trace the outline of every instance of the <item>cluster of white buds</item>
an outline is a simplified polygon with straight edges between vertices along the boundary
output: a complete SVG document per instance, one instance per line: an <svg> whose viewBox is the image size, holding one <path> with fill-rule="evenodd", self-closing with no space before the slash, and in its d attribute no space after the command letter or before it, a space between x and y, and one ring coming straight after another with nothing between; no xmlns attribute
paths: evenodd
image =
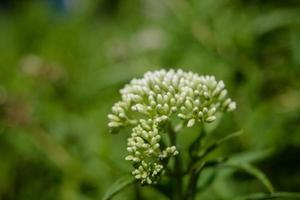
<svg viewBox="0 0 300 200"><path fill-rule="evenodd" d="M161 144L161 138L162 128L171 118L174 115L185 121L188 127L192 127L197 122L207 123L212 122L216 119L216 113L221 112L228 112L236 109L236 103L227 97L227 91L223 81L216 81L214 76L203 76L190 72L185 72L181 70L158 70L160 71L147 72L142 79L134 79L121 90L122 100L114 104L112 110L112 114L107 115L110 121L108 125L112 132L118 132L122 127L133 126L131 136L128 140L128 144L127 150L129 154L125 159L133 162L134 170L132 174L144 184L148 184L155 183L163 172L163 165L164 161L179 153L174 145L162 149Z"/></svg>
<svg viewBox="0 0 300 200"><path fill-rule="evenodd" d="M140 165L134 170L133 170L132 174L136 179L141 180L141 183L144 184L146 183L147 184L157 183L157 179L159 176L163 171L163 165L156 163L148 163L148 164L144 161L142 161Z"/></svg>

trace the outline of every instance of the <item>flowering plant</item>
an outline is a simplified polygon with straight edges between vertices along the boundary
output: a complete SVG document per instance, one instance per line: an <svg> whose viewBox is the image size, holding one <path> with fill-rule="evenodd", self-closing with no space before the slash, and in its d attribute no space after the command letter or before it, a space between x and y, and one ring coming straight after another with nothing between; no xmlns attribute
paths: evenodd
<svg viewBox="0 0 300 200"><path fill-rule="evenodd" d="M143 184L149 184L156 183L162 173L165 166L170 157L175 156L179 153L175 145L170 146L166 146L161 139L161 135L165 132L166 126L169 125L173 116L177 117L183 120L187 127L191 127L196 123L209 123L215 120L217 112L228 112L234 110L237 105L231 99L226 97L227 93L223 81L216 81L214 76L203 76L190 72L184 72L181 70L173 71L160 70L146 73L142 79L134 79L121 90L122 100L116 103L112 109L112 114L108 115L110 121L108 125L112 133L118 132L122 127L129 126L133 126L131 136L128 140L128 145L127 150L129 154L125 159L133 162L134 169L132 173Z"/></svg>
<svg viewBox="0 0 300 200"><path fill-rule="evenodd" d="M202 128L202 132L205 132L205 124L210 123L221 117L218 113L230 112L236 109L236 103L227 97L227 91L223 81L217 81L214 76L201 76L195 73L172 69L147 72L141 79L134 79L121 90L122 99L114 104L112 108L112 113L108 115L109 121L108 125L111 133L118 133L123 127L131 127L131 134L127 142L127 150L128 154L125 159L132 162L133 169L131 178L118 182L117 186L103 199L108 199L129 184L135 182L144 185L150 185L172 199L195 199L197 192L197 182L201 172L207 167L218 166L228 166L242 169L258 178L267 188L271 192L273 192L273 188L270 182L262 172L248 164L240 165L228 162L226 158L220 158L213 160L203 159L221 144L231 138L240 135L240 132L229 135L214 143L205 148L200 148L200 144L206 133L199 134L189 147L190 162L187 164L183 164L180 150L177 144L177 136L183 127L191 128L198 123ZM165 183L160 183L161 177L167 177L170 179ZM187 183L183 180L185 176L189 176ZM168 163L174 157L173 165Z"/></svg>

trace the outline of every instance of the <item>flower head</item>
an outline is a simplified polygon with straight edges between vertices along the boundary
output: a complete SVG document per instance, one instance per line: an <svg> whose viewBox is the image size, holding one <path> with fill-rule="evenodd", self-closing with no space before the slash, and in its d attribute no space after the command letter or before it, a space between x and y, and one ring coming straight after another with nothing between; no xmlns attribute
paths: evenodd
<svg viewBox="0 0 300 200"><path fill-rule="evenodd" d="M132 174L144 184L150 184L155 183L163 172L164 164L169 158L178 154L178 152L175 146L168 146L162 145L161 135L164 131L163 130L164 125L170 121L173 116L177 117L186 122L187 127L191 127L196 123L210 123L217 119L216 113L221 112L228 112L236 109L236 103L227 97L227 92L223 81L216 81L215 76L199 76L198 74L190 72L185 72L181 70L158 70L160 71L147 72L142 79L134 79L120 91L123 99L113 105L112 113L108 115L109 121L108 125L112 133L118 132L123 127L132 126L131 136L128 140L127 146L127 150L129 154L125 159L133 162L134 169Z"/></svg>

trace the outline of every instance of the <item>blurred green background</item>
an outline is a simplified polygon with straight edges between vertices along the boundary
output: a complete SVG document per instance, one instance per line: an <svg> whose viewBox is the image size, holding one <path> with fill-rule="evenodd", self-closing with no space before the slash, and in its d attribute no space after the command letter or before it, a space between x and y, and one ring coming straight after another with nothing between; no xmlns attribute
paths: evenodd
<svg viewBox="0 0 300 200"><path fill-rule="evenodd" d="M224 146L216 155L227 155L253 162L269 176L277 190L300 192L300 0L247 0L85 0L43 0L0 0L0 199L45 200L60 199L67 200L78 199L83 200L100 199L109 186L119 177L131 171L130 163L124 160L127 134L113 135L108 134L107 123L107 116L113 103L119 99L119 89L134 77L140 77L146 71L164 68L180 68L202 74L210 74L225 81L231 97L237 101L238 108L234 113L224 116L213 137L219 138L233 131L244 129L244 135ZM263 186L253 178L242 173L220 173L210 188L202 192L202 199L230 199L234 196L254 192L264 191ZM165 199L150 188L142 188L142 194L145 199ZM134 199L134 188L129 188L122 194L115 199ZM189 138L188 134L181 139Z"/></svg>

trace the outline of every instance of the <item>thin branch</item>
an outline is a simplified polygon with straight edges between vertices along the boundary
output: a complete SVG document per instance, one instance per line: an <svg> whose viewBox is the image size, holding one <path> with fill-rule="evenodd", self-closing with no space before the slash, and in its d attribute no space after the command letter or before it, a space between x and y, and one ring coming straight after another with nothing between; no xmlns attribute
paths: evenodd
<svg viewBox="0 0 300 200"><path fill-rule="evenodd" d="M223 138L215 142L209 146L203 151L201 152L197 155L197 159L202 159L208 155L210 153L216 149L225 142L233 138L240 136L243 132L244 131L238 131L236 132L235 132L226 136Z"/></svg>
<svg viewBox="0 0 300 200"><path fill-rule="evenodd" d="M221 139L215 142L210 145L204 150L202 152L198 153L197 157L192 158L191 162L188 166L187 170L183 173L185 174L189 173L193 168L197 167L197 165L199 165L204 158L216 149L225 142L233 138L241 135L242 133L242 131L239 131L228 135Z"/></svg>
<svg viewBox="0 0 300 200"><path fill-rule="evenodd" d="M190 200L194 200L198 191L197 187L197 183L200 175L203 170L209 167L214 167L227 161L229 159L225 158L219 158L219 159L207 161L202 162L199 166L192 168L190 172L190 177L186 193L186 198L184 199Z"/></svg>
<svg viewBox="0 0 300 200"><path fill-rule="evenodd" d="M196 168L191 171L190 175L190 179L188 185L186 194L186 198L184 199L189 200L194 200L197 192L197 182L200 175L200 174L204 168L205 164L205 162L203 162L199 168Z"/></svg>

